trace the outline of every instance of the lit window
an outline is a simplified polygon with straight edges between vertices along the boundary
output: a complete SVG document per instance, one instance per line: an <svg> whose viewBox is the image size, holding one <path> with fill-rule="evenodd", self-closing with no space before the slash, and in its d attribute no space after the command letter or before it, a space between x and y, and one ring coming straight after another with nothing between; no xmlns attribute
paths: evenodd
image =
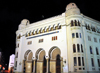
<svg viewBox="0 0 100 73"><path fill-rule="evenodd" d="M93 54L92 47L90 45L90 54Z"/></svg>
<svg viewBox="0 0 100 73"><path fill-rule="evenodd" d="M76 52L76 47L74 43L73 46L73 52Z"/></svg>
<svg viewBox="0 0 100 73"><path fill-rule="evenodd" d="M94 42L97 42L97 38L94 38Z"/></svg>
<svg viewBox="0 0 100 73"><path fill-rule="evenodd" d="M81 59L82 58L78 57L78 65L81 66Z"/></svg>
<svg viewBox="0 0 100 73"><path fill-rule="evenodd" d="M88 40L91 41L91 37L89 36L88 35Z"/></svg>
<svg viewBox="0 0 100 73"><path fill-rule="evenodd" d="M76 38L78 38L78 33L76 33Z"/></svg>
<svg viewBox="0 0 100 73"><path fill-rule="evenodd" d="M94 67L94 61L92 57L91 60L92 67Z"/></svg>
<svg viewBox="0 0 100 73"><path fill-rule="evenodd" d="M75 33L72 33L72 38L75 38Z"/></svg>
<svg viewBox="0 0 100 73"><path fill-rule="evenodd" d="M78 43L77 46L77 51L80 52L80 47Z"/></svg>
<svg viewBox="0 0 100 73"><path fill-rule="evenodd" d="M96 54L99 55L99 52L97 46L96 49Z"/></svg>
<svg viewBox="0 0 100 73"><path fill-rule="evenodd" d="M77 59L78 58L74 57L74 66L77 66Z"/></svg>

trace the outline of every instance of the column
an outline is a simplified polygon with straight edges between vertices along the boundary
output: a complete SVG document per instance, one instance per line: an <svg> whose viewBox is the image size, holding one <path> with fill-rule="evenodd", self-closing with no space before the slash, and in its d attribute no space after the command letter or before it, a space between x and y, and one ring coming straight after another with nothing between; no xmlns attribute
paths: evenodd
<svg viewBox="0 0 100 73"><path fill-rule="evenodd" d="M33 59L34 64L33 65L33 73L35 73L35 65L36 59Z"/></svg>
<svg viewBox="0 0 100 73"><path fill-rule="evenodd" d="M49 61L49 57L46 56L47 65L46 63L47 66L46 71L46 73L49 73L49 69L48 71L49 66L48 65Z"/></svg>

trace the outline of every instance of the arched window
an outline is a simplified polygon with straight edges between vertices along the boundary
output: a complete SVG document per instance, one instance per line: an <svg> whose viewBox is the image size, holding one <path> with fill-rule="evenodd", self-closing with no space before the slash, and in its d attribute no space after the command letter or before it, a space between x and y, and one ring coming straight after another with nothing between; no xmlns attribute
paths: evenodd
<svg viewBox="0 0 100 73"><path fill-rule="evenodd" d="M78 26L80 26L80 22L78 20Z"/></svg>
<svg viewBox="0 0 100 73"><path fill-rule="evenodd" d="M76 47L74 43L73 45L73 53L77 52L76 51Z"/></svg>
<svg viewBox="0 0 100 73"><path fill-rule="evenodd" d="M96 54L99 55L99 52L97 46L96 49Z"/></svg>
<svg viewBox="0 0 100 73"><path fill-rule="evenodd" d="M77 26L77 21L75 19L75 26Z"/></svg>
<svg viewBox="0 0 100 73"><path fill-rule="evenodd" d="M77 51L80 52L80 47L78 43L77 46Z"/></svg>
<svg viewBox="0 0 100 73"><path fill-rule="evenodd" d="M71 26L75 26L73 24L73 20L71 20Z"/></svg>

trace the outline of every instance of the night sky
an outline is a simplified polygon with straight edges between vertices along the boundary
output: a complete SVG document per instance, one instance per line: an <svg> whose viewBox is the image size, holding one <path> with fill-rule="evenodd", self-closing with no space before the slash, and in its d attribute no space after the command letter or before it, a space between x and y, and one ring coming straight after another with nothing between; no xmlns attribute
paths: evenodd
<svg viewBox="0 0 100 73"><path fill-rule="evenodd" d="M34 23L34 22L42 20L48 18L58 15L64 12L65 12L66 5L70 3L71 2L77 3L76 4L80 10L81 12L82 13L87 16L97 20L100 21L100 7L99 0L97 1L98 0L93 1L95 0L75 0L77 1L73 0L30 0L32 1L26 0L28 1L24 0L5 0L7 1L3 0L0 0L0 47L2 50L5 58L5 62L7 65L9 61L9 57L11 54L15 54L15 49L16 43L15 45L16 40L16 36L15 32L17 31L18 27L19 23L20 25L21 20L26 19L27 19L31 22L29 23Z"/></svg>

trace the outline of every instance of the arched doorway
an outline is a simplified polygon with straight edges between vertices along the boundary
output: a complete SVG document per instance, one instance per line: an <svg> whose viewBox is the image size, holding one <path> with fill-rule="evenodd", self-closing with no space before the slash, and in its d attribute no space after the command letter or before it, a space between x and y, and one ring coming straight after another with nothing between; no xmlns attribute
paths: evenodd
<svg viewBox="0 0 100 73"><path fill-rule="evenodd" d="M60 60L60 56L59 53L56 57L56 73L61 73L61 65Z"/></svg>
<svg viewBox="0 0 100 73"><path fill-rule="evenodd" d="M25 53L23 63L23 73L32 73L32 68L33 70L32 64L33 66L32 62L33 64L32 60L33 54L31 50L27 50Z"/></svg>
<svg viewBox="0 0 100 73"><path fill-rule="evenodd" d="M47 62L45 57L44 55L43 64L43 73L46 73L46 71L47 65L46 67Z"/></svg>
<svg viewBox="0 0 100 73"><path fill-rule="evenodd" d="M61 52L59 48L57 47L52 47L49 51L49 55L50 59L49 63L50 71L52 73L61 73L61 63L60 58ZM59 69L59 70L58 71L58 69Z"/></svg>
<svg viewBox="0 0 100 73"><path fill-rule="evenodd" d="M36 65L36 73L45 73L46 71L46 66L45 61L46 63L45 56L45 51L44 50L40 48L40 49L37 50L36 55L36 60L37 58Z"/></svg>

